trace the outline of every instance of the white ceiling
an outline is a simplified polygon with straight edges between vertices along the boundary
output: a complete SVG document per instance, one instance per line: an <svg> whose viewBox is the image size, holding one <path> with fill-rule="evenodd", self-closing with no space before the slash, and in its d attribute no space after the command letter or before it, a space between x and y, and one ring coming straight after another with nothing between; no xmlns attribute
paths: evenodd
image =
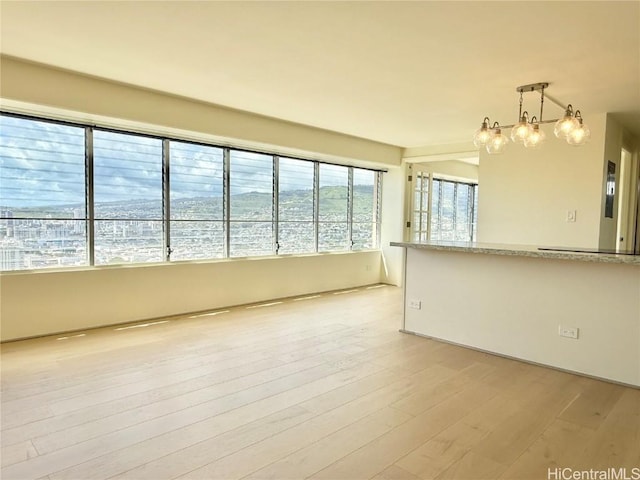
<svg viewBox="0 0 640 480"><path fill-rule="evenodd" d="M516 121L518 97L515 86L542 81L551 82L547 93L582 110L587 124L590 113L612 112L640 137L640 2L540 2L209 2L1 1L1 50L4 54L213 103L405 147L467 142L485 115L504 124ZM537 94L525 95L525 109L536 111L540 105ZM549 102L545 105L546 119L561 116L562 110Z"/></svg>

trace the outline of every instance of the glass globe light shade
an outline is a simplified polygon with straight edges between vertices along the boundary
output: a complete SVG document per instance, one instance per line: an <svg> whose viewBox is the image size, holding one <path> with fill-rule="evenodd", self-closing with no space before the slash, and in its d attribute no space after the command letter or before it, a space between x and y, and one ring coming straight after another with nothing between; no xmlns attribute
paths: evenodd
<svg viewBox="0 0 640 480"><path fill-rule="evenodd" d="M566 138L569 133L575 129L579 127L579 123L577 119L573 116L567 112L565 116L556 122L554 129L554 135L558 138Z"/></svg>
<svg viewBox="0 0 640 480"><path fill-rule="evenodd" d="M489 154L498 154L503 153L509 141L507 137L501 133L501 129L496 129L494 134L486 145L486 149Z"/></svg>
<svg viewBox="0 0 640 480"><path fill-rule="evenodd" d="M484 121L481 128L477 130L474 134L473 138L473 142L476 148L480 148L488 143L492 136L492 131L488 128L488 124Z"/></svg>
<svg viewBox="0 0 640 480"><path fill-rule="evenodd" d="M539 147L544 141L546 137L544 131L540 130L539 125L535 124L532 128L530 135L524 140L524 147L534 149Z"/></svg>
<svg viewBox="0 0 640 480"><path fill-rule="evenodd" d="M584 124L580 123L578 127L570 132L566 139L569 144L574 146L578 146L583 145L590 140L590 130L588 126Z"/></svg>
<svg viewBox="0 0 640 480"><path fill-rule="evenodd" d="M531 125L525 121L527 120L522 120L512 128L510 136L513 143L518 142L523 143L530 134L532 130Z"/></svg>

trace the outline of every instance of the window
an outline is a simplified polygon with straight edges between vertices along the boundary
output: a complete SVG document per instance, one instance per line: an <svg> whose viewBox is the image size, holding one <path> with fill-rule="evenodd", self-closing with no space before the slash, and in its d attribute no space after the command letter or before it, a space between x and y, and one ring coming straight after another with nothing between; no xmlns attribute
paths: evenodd
<svg viewBox="0 0 640 480"><path fill-rule="evenodd" d="M439 191L439 210L432 212L432 218L435 219L434 226L431 233L431 238L439 240L455 240L454 235L454 226L456 222L455 213L455 184L451 182L434 179L434 191Z"/></svg>
<svg viewBox="0 0 640 480"><path fill-rule="evenodd" d="M88 261L87 250L85 184L85 130L81 128L48 122L34 121L8 116L1 116L0 121L0 259L0 270L13 270L86 265Z"/></svg>
<svg viewBox="0 0 640 480"><path fill-rule="evenodd" d="M319 165L319 212L318 235L318 251L336 251L347 250L349 246L348 230L349 190L349 169L343 166L324 164Z"/></svg>
<svg viewBox="0 0 640 480"><path fill-rule="evenodd" d="M158 262L165 258L163 244L162 143L160 139L96 130L93 136L94 168L94 212L95 264Z"/></svg>
<svg viewBox="0 0 640 480"><path fill-rule="evenodd" d="M214 259L358 250L378 248L380 224L379 212L381 175L376 171L174 139L2 113L0 120L0 270L4 271L58 267ZM456 214L460 218L466 205L459 199Z"/></svg>
<svg viewBox="0 0 640 480"><path fill-rule="evenodd" d="M279 158L278 205L278 252L283 254L308 253L315 251L314 193L314 173L315 167L313 162L286 158Z"/></svg>
<svg viewBox="0 0 640 480"><path fill-rule="evenodd" d="M273 223L273 157L268 155L232 150L230 154L230 220L229 224L230 232L230 256L235 257L270 255L274 253Z"/></svg>
<svg viewBox="0 0 640 480"><path fill-rule="evenodd" d="M378 241L378 182L377 184L378 177L377 173L369 170L353 169L353 190L352 245L354 250L370 249L377 245Z"/></svg>
<svg viewBox="0 0 640 480"><path fill-rule="evenodd" d="M470 185L459 182L456 186L456 201L455 220L454 224L455 232L454 236L456 240L467 241L475 241L475 231L477 216L477 185Z"/></svg>
<svg viewBox="0 0 640 480"><path fill-rule="evenodd" d="M429 237L428 234L429 230L428 225L429 195L429 177L419 174L415 176L413 207L413 219L412 224L414 227L414 240L419 242L422 241L427 241Z"/></svg>
<svg viewBox="0 0 640 480"><path fill-rule="evenodd" d="M477 232L478 216L478 204L479 186L476 184L473 189L474 190L473 195L473 203L472 207L473 211L472 220L472 241L476 241Z"/></svg>
<svg viewBox="0 0 640 480"><path fill-rule="evenodd" d="M416 177L413 194L413 235L414 241L440 240L453 241L475 241L477 217L477 184L473 184L455 181L433 178L426 174L419 173Z"/></svg>
<svg viewBox="0 0 640 480"><path fill-rule="evenodd" d="M223 150L219 148L175 141L170 141L170 236L171 260L185 260L219 258L224 257L224 191L223 187L224 171Z"/></svg>
<svg viewBox="0 0 640 480"><path fill-rule="evenodd" d="M433 179L434 190L438 184L440 192L439 211L433 210L432 215L437 217L437 228L431 232L431 239L458 241L475 241L477 213L477 184L470 184L461 182Z"/></svg>

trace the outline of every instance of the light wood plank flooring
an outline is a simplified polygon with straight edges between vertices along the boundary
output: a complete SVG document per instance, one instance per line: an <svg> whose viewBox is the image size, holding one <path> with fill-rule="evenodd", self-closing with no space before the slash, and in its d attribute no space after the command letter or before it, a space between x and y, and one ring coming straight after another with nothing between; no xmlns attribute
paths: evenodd
<svg viewBox="0 0 640 480"><path fill-rule="evenodd" d="M5 344L2 348L2 479L268 479L546 479L549 468L595 469L640 467L640 391L399 333L402 303L401 289L387 286L374 286L173 318Z"/></svg>

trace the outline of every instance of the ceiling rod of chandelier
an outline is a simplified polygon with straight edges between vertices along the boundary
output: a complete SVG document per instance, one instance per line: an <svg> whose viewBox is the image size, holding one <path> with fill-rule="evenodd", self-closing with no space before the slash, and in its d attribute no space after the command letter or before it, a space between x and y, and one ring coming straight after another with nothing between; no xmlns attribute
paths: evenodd
<svg viewBox="0 0 640 480"><path fill-rule="evenodd" d="M492 124L488 116L484 118L480 128L475 133L473 139L474 145L478 148L485 147L488 153L493 154L502 153L509 142L508 137L502 133L502 129L511 128L511 140L515 143L523 143L526 148L538 148L545 141L545 133L538 127L542 124L555 123L554 134L557 138L563 138L571 145L579 146L585 144L590 138L590 130L583 122L582 116L579 110L574 111L571 104L565 104L544 92L549 85L546 81L517 87L515 91L520 92L518 122L510 125L500 125L498 121ZM534 116L530 118L528 112L523 110L523 93L529 93L536 91L541 93L539 117ZM565 110L563 118L548 120L542 119L545 97Z"/></svg>

